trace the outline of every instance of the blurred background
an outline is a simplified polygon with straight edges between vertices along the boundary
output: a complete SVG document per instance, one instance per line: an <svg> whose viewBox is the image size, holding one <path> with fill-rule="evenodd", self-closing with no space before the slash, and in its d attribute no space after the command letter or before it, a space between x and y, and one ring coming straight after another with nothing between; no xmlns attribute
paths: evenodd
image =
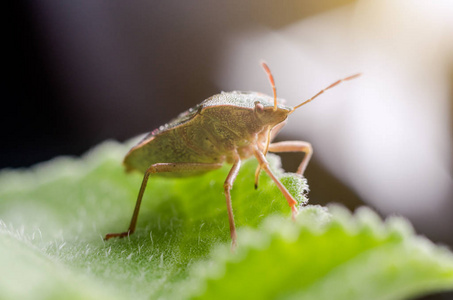
<svg viewBox="0 0 453 300"><path fill-rule="evenodd" d="M185 1L60 1L42 0L38 1L14 1L10 3L7 46L3 47L7 79L2 84L6 92L2 102L0 168L27 167L60 155L80 155L106 139L125 140L158 127L176 115L219 91L250 90L272 93L267 77L259 65L261 59L268 61L276 81L278 95L293 107L340 78L359 72L364 76L341 85L294 113L278 139L306 140L314 145L314 157L306 173L311 189L310 200L312 204L339 202L352 209L361 205L369 205L383 215L402 215L411 220L418 232L437 242L453 246L453 204L453 1L336 0L272 1L247 0L219 2L205 0ZM296 170L301 155L284 155L284 167L290 171Z"/></svg>

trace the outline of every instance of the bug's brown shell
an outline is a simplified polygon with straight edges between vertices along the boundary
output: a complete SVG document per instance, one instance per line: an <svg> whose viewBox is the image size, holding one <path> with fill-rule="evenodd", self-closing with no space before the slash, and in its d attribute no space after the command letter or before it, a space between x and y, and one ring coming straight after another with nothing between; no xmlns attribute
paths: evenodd
<svg viewBox="0 0 453 300"><path fill-rule="evenodd" d="M257 138L257 134L270 124L262 124L262 120L258 120L254 111L257 100L265 107L273 107L273 98L264 94L252 92L236 92L223 92L207 99L198 105L182 113L168 123L152 131L141 141L129 151L124 160L127 170L137 170L144 172L151 165L157 163L177 163L181 162L200 163L220 163L231 161L232 151L237 150L243 159L248 156L247 148ZM285 120L291 108L279 104L279 111L273 113L275 120L271 121L276 124ZM171 173L160 173L159 176L190 176L195 174L190 172L179 173L173 172Z"/></svg>

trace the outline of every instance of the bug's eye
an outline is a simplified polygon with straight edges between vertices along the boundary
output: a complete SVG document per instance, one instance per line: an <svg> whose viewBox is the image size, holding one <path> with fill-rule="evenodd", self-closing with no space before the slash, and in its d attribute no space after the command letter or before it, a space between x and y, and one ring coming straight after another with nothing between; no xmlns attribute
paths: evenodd
<svg viewBox="0 0 453 300"><path fill-rule="evenodd" d="M256 101L254 102L255 106L255 112L259 113L263 113L264 112L264 108L263 104L258 101Z"/></svg>

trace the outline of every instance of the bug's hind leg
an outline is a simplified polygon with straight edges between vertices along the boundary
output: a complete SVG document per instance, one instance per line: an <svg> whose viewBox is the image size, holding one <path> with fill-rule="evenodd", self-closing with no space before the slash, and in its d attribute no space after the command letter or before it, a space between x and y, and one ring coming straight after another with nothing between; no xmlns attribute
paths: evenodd
<svg viewBox="0 0 453 300"><path fill-rule="evenodd" d="M235 226L233 213L231 200L231 196L230 191L236 178L239 171L241 165L241 161L239 156L236 151L235 161L224 183L224 189L229 220L230 232L232 243L231 250L232 248L233 252L236 246L236 242L237 236Z"/></svg>
<svg viewBox="0 0 453 300"><path fill-rule="evenodd" d="M269 152L301 152L305 153L304 157L296 172L298 174L303 175L306 168L312 156L313 150L311 144L307 142L301 141L285 141L281 142L273 143L269 145Z"/></svg>
<svg viewBox="0 0 453 300"><path fill-rule="evenodd" d="M116 237L122 238L134 233L135 230L141 203L146 187L150 174L156 173L171 172L186 172L203 171L207 171L216 169L220 168L223 164L196 163L158 163L150 166L145 172L136 203L135 207L129 227L127 231L119 233L111 233L106 235L104 239L107 240L111 238Z"/></svg>

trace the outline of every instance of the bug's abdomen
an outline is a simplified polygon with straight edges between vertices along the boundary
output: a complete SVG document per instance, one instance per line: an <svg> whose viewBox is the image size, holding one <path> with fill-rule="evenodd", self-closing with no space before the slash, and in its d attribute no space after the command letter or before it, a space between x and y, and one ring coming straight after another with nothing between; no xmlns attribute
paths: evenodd
<svg viewBox="0 0 453 300"><path fill-rule="evenodd" d="M198 137L199 139L204 141L204 146L197 143L197 136L187 136L187 128L181 128L175 129L161 133L132 148L126 156L124 160L124 164L127 170L137 170L144 173L151 165L158 163L178 163L182 162L189 163L222 163L225 159L221 154L217 153L216 149L209 146L210 142L203 137ZM203 173L199 171L198 172L168 173L159 173L160 176L176 177L187 176Z"/></svg>

